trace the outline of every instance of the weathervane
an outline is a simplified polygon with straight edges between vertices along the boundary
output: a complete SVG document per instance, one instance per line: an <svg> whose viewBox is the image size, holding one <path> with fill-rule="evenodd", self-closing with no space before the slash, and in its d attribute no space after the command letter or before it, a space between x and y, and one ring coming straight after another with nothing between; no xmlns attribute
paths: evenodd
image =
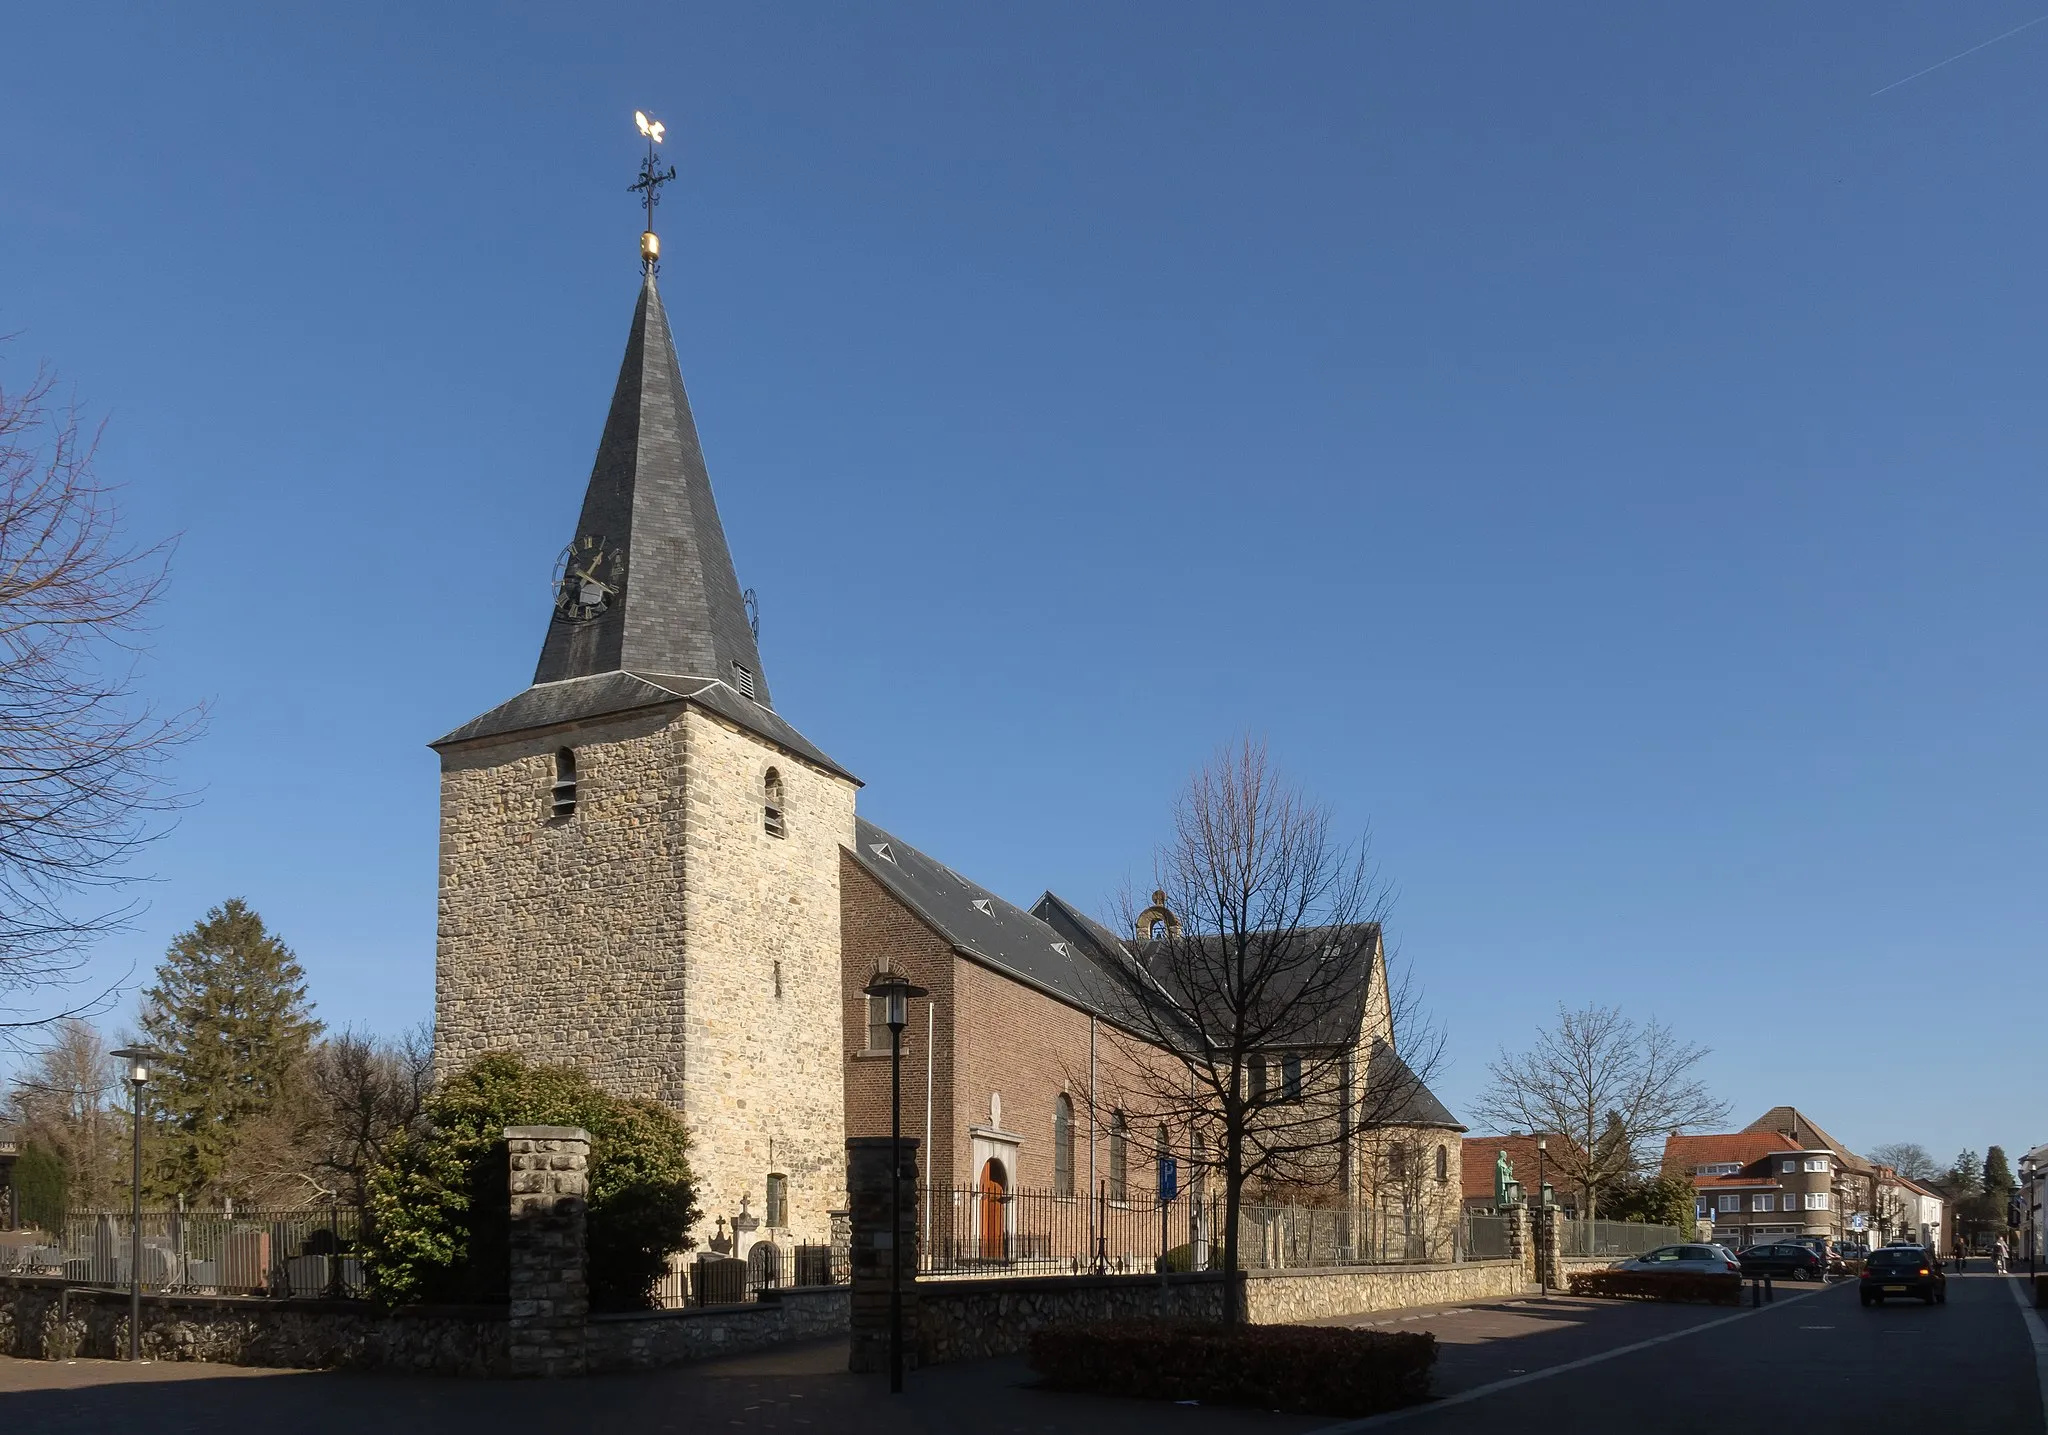
<svg viewBox="0 0 2048 1435"><path fill-rule="evenodd" d="M665 126L636 110L635 119L640 133L647 138L647 151L638 181L629 188L629 192L644 192L646 227L641 239L641 250L644 268L650 273L658 271L659 255L659 242L653 227L654 208L659 202L659 187L675 179L677 171L672 164L665 172L659 167L659 157L656 146L664 139Z"/></svg>

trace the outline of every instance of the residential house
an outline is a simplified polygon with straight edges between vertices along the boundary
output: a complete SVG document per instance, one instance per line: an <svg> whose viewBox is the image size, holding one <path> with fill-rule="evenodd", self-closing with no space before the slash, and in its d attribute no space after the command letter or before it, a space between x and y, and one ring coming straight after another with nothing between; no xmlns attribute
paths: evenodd
<svg viewBox="0 0 2048 1435"><path fill-rule="evenodd" d="M1836 1192L1845 1170L1839 1154L1825 1146L1800 1142L1774 1131L1746 1131L1732 1133L1672 1136L1666 1140L1664 1171L1691 1179L1698 1195L1696 1210L1701 1220L1712 1219L1716 1241L1736 1249L1789 1235L1819 1235L1841 1240L1847 1233Z"/></svg>
<svg viewBox="0 0 2048 1435"><path fill-rule="evenodd" d="M1538 1179L1552 1186L1554 1203L1576 1218L1580 1192L1576 1182L1558 1180L1556 1162L1548 1157L1550 1152L1579 1149L1569 1136L1551 1132L1544 1137L1549 1148L1540 1162L1536 1135L1517 1132L1502 1136L1466 1136L1462 1143L1462 1207L1467 1214L1484 1214L1496 1211L1496 1165L1503 1152L1508 1157L1514 1180L1522 1186L1524 1200L1533 1206L1539 1199Z"/></svg>

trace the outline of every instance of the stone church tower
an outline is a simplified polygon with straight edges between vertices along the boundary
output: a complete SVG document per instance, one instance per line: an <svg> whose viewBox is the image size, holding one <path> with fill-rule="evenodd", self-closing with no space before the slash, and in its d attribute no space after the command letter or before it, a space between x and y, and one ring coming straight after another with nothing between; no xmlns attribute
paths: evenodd
<svg viewBox="0 0 2048 1435"><path fill-rule="evenodd" d="M839 849L854 842L855 780L776 713L713 496L654 275L651 254L581 514L556 572L555 605L531 687L434 743L442 768L435 1060L444 1073L494 1049L583 1068L613 1092L665 1101L688 1122L706 1227L748 1197L766 1235L797 1242L824 1241L844 1182Z"/></svg>

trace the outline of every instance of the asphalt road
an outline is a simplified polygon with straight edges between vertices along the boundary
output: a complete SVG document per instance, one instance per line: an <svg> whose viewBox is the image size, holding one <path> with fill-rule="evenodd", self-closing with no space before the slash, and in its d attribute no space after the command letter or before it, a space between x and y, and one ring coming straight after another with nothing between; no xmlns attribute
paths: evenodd
<svg viewBox="0 0 2048 1435"><path fill-rule="evenodd" d="M890 1435L967 1430L997 1435L1353 1435L1399 1426L1399 1435L1601 1431L1716 1432L1751 1427L1880 1435L1955 1431L1975 1435L2048 1435L2042 1386L2048 1331L2039 1349L2009 1280L1978 1274L1951 1279L1948 1305L1860 1308L1852 1282L1816 1290L1783 1287L1780 1301L1758 1310L1556 1299L1519 1301L1355 1321L1436 1331L1443 1348L1433 1404L1355 1422L1061 1394L1034 1389L1021 1360L984 1361L912 1373L905 1396L892 1401L879 1378L847 1375L844 1342L833 1341L650 1374L555 1382L487 1382L245 1370L214 1366L0 1360L0 1432L77 1435L131 1430L173 1435L276 1429L307 1435L499 1434L514 1429L850 1431Z"/></svg>
<svg viewBox="0 0 2048 1435"><path fill-rule="evenodd" d="M1803 1293L1781 1284L1779 1301L1760 1310L1696 1312L1639 1338L1594 1348L1569 1331L1496 1345L1488 1357L1490 1379L1460 1380L1476 1364L1448 1343L1469 1316L1445 1321L1444 1400L1391 1415L1323 1426L1315 1435L1398 1428L1401 1435L1438 1435L1442 1432L1655 1430L1660 1435L1754 1427L1879 1435L1955 1431L1978 1435L2045 1435L2048 1425L2034 1339L2008 1279L1975 1274L1950 1279L1946 1306L1894 1302L1871 1310L1859 1305L1854 1281ZM1554 1339L1550 1360L1539 1346Z"/></svg>

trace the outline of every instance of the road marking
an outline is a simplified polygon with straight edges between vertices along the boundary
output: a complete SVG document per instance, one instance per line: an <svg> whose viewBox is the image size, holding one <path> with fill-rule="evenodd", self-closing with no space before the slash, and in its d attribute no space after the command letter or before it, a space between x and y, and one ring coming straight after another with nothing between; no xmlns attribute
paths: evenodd
<svg viewBox="0 0 2048 1435"><path fill-rule="evenodd" d="M2017 1278L2008 1278L2007 1283L2020 1307L2034 1349L2037 1371L2037 1378L2042 1402L2044 1426L2048 1426L2048 1326L2030 1303L2028 1284Z"/></svg>
<svg viewBox="0 0 2048 1435"><path fill-rule="evenodd" d="M1438 1400L1318 1428L1306 1435L1350 1435L1483 1398L1489 1395L1608 1361L1800 1302L1831 1291L1839 1287L1824 1285L1774 1304L1744 1309L1737 1313L1677 1331L1667 1333L1568 1362L1485 1384Z"/></svg>

